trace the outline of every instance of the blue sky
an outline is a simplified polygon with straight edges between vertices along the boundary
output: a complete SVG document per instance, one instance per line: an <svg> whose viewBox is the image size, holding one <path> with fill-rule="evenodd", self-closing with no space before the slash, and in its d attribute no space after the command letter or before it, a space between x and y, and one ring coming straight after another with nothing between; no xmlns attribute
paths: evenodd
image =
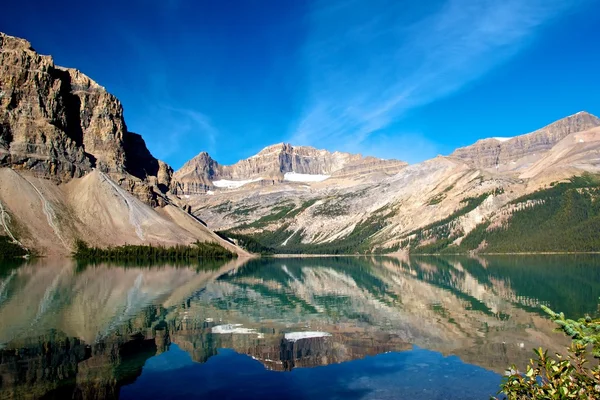
<svg viewBox="0 0 600 400"><path fill-rule="evenodd" d="M600 115L600 0L453 0L419 1L381 0L237 0L223 1L145 0L92 2L88 1L11 1L1 7L0 31L29 39L38 52L53 55L57 64L80 69L122 100L129 130L142 134L153 154L176 168L201 151L207 151L219 162L228 164L249 156L270 144L284 142L416 162L442 154L485 137L510 136L528 132L582 109Z"/></svg>

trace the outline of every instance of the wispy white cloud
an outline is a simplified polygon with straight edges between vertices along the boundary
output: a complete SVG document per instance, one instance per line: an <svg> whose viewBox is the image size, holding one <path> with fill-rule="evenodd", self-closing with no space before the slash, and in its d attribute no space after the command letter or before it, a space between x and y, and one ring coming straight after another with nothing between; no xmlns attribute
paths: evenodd
<svg viewBox="0 0 600 400"><path fill-rule="evenodd" d="M207 143L206 144L209 149L214 148L218 138L219 132L216 127L212 124L211 119L203 113L196 110L185 108L177 108L166 106L162 108L175 114L174 119L177 120L179 125L182 125L184 129L193 133L200 134Z"/></svg>
<svg viewBox="0 0 600 400"><path fill-rule="evenodd" d="M198 151L194 138L202 137L202 150L214 153L216 150L219 132L215 127L208 116L196 110L185 108L177 108L159 103L152 106L152 117L146 121L146 131L152 131L161 136L160 142L160 146L155 146L153 151L155 156L161 159L168 159L183 152L186 156L191 157L195 155ZM188 148L190 143L192 143L192 149ZM180 165L174 165L176 169Z"/></svg>
<svg viewBox="0 0 600 400"><path fill-rule="evenodd" d="M351 140L344 145L344 150L353 153L359 153L365 155L374 155L381 158L388 159L397 159L405 161L409 163L415 163L436 156L447 149L442 149L434 142L421 133L412 132L406 133L406 132L401 133L387 134L377 133L373 134L369 139L359 142Z"/></svg>
<svg viewBox="0 0 600 400"><path fill-rule="evenodd" d="M310 93L303 113L290 137L292 143L349 149L377 147L364 142L374 133L387 128L410 110L429 103L455 92L512 57L526 46L543 26L560 14L576 7L579 1L541 0L449 0L427 11L410 9L406 2L379 0L346 3L342 1L321 0L317 5L311 17L311 32L305 51ZM428 141L424 145L433 153L437 150L435 144Z"/></svg>

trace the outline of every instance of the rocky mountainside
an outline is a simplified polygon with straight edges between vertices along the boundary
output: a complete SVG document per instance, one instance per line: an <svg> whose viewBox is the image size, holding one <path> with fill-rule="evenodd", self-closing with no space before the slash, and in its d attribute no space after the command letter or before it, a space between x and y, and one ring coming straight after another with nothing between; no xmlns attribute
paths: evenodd
<svg viewBox="0 0 600 400"><path fill-rule="evenodd" d="M233 165L221 165L210 157L209 153L203 152L189 161L179 170L174 174L172 188L173 192L180 195L202 194L222 188L227 189L235 189L244 186L259 186L279 184L285 181L309 183L322 181L331 177L340 177L346 175L370 175L376 173L391 175L397 172L408 164L397 160L383 160L372 157L364 157L358 154L353 154L320 150L305 146L293 146L289 144L282 143L269 146L250 158L242 160Z"/></svg>
<svg viewBox="0 0 600 400"><path fill-rule="evenodd" d="M152 156L141 136L127 130L121 103L101 86L78 70L56 66L51 57L36 53L28 41L0 33L0 223L1 231L28 248L33 248L44 254L69 254L76 239L82 238L99 246L144 243L176 244L210 240L235 248L212 233L198 220L184 212L168 194L173 170L168 165Z"/></svg>

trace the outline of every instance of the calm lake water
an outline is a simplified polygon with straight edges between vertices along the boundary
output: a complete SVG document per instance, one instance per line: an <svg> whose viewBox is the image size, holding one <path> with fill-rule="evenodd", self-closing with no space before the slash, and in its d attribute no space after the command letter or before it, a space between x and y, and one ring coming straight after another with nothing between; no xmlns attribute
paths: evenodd
<svg viewBox="0 0 600 400"><path fill-rule="evenodd" d="M187 266L157 266L79 265L70 260L39 260L25 264L0 264L0 399L23 398L106 398L139 399L211 398L226 399L487 399L497 391L504 369L513 363L523 367L539 345L561 352L567 343L538 308L544 303L573 317L596 313L600 292L600 256L501 256L481 258L309 258L267 259Z"/></svg>

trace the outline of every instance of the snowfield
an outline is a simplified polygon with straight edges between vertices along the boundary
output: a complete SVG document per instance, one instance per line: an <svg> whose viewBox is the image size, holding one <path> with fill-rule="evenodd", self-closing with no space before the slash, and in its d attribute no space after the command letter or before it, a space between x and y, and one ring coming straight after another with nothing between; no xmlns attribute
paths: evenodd
<svg viewBox="0 0 600 400"><path fill-rule="evenodd" d="M326 337L330 337L331 335L330 333L324 332L312 331L308 331L306 332L293 332L287 333L285 334L285 338L286 340L294 342L298 340L312 338Z"/></svg>
<svg viewBox="0 0 600 400"><path fill-rule="evenodd" d="M242 324L225 324L223 325L217 325L212 328L212 333L215 334L259 334L255 329L245 328L242 327Z"/></svg>
<svg viewBox="0 0 600 400"><path fill-rule="evenodd" d="M293 172L289 172L284 174L284 180L294 182L321 182L329 178L331 175L311 174L302 174Z"/></svg>
<svg viewBox="0 0 600 400"><path fill-rule="evenodd" d="M512 137L493 137L492 139L502 142L504 142L512 139Z"/></svg>
<svg viewBox="0 0 600 400"><path fill-rule="evenodd" d="M222 180L214 181L212 182L215 187L221 188L234 189L239 188L249 183L257 182L263 180L263 178L255 178L257 179L246 180L236 181L226 180Z"/></svg>

